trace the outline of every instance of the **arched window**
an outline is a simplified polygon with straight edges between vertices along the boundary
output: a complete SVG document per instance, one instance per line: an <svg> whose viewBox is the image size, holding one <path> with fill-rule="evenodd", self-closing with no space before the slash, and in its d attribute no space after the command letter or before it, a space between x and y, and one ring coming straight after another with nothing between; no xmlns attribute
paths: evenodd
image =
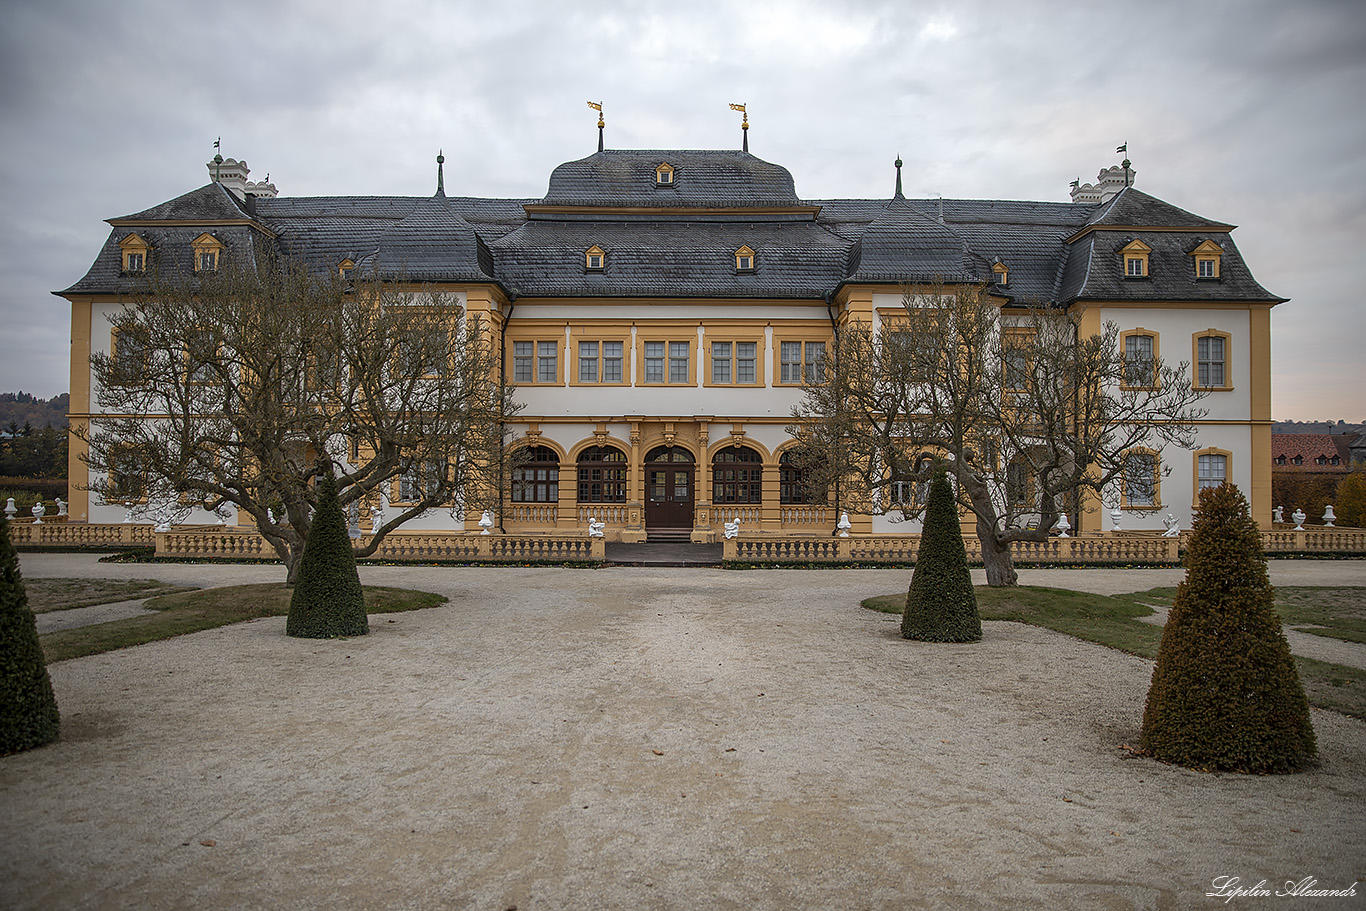
<svg viewBox="0 0 1366 911"><path fill-rule="evenodd" d="M527 460L512 472L511 496L512 502L531 503L552 503L558 501L558 482L559 464L558 457L553 450L544 446L533 446L526 449Z"/></svg>
<svg viewBox="0 0 1366 911"><path fill-rule="evenodd" d="M580 453L577 465L578 503L626 503L627 477L628 468L626 454L617 448L608 446L593 446Z"/></svg>
<svg viewBox="0 0 1366 911"><path fill-rule="evenodd" d="M813 501L806 489L807 469L798 463L791 451L784 451L781 456L779 462L780 494L780 504L803 504Z"/></svg>
<svg viewBox="0 0 1366 911"><path fill-rule="evenodd" d="M762 458L759 453L749 448L728 446L717 453L713 460L713 504L760 504L762 500Z"/></svg>

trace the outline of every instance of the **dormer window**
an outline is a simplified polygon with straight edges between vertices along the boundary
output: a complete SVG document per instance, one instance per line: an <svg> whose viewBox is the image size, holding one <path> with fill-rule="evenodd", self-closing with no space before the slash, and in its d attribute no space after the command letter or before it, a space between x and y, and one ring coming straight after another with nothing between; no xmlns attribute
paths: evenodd
<svg viewBox="0 0 1366 911"><path fill-rule="evenodd" d="M1216 279L1220 278L1220 261L1222 253L1222 248L1211 240L1205 240L1192 251L1190 255L1194 256L1196 278L1206 280Z"/></svg>
<svg viewBox="0 0 1366 911"><path fill-rule="evenodd" d="M224 249L222 243L210 233L203 233L192 242L194 268L196 272L208 272L217 271L220 265L220 255Z"/></svg>
<svg viewBox="0 0 1366 911"><path fill-rule="evenodd" d="M1151 247L1139 240L1133 240L1121 249L1124 266L1124 277L1129 278L1144 278L1149 276L1149 255L1151 251Z"/></svg>
<svg viewBox="0 0 1366 911"><path fill-rule="evenodd" d="M735 253L735 267L737 272L753 272L756 267L756 255L754 250L746 245L738 249Z"/></svg>
<svg viewBox="0 0 1366 911"><path fill-rule="evenodd" d="M1006 286L1008 282L1008 267L1003 263L998 261L993 264L994 283L998 286Z"/></svg>
<svg viewBox="0 0 1366 911"><path fill-rule="evenodd" d="M118 242L121 249L121 270L126 274L134 274L143 272L146 267L146 258L149 248L147 242L135 233L128 235Z"/></svg>
<svg viewBox="0 0 1366 911"><path fill-rule="evenodd" d="M347 258L341 261L338 266L338 275L344 280L349 279L351 274L355 267L355 263L351 259Z"/></svg>
<svg viewBox="0 0 1366 911"><path fill-rule="evenodd" d="M605 267L605 251L597 245L594 245L585 252L585 268L589 271L602 272Z"/></svg>
<svg viewBox="0 0 1366 911"><path fill-rule="evenodd" d="M667 163L660 163L656 169L656 182L657 186L673 186L675 181L675 169Z"/></svg>
<svg viewBox="0 0 1366 911"><path fill-rule="evenodd" d="M1283 455L1276 457L1276 464L1282 465L1286 464L1286 457Z"/></svg>

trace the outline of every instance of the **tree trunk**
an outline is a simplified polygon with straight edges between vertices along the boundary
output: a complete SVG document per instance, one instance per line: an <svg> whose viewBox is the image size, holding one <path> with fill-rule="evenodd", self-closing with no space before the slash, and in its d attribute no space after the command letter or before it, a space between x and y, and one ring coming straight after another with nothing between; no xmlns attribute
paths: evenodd
<svg viewBox="0 0 1366 911"><path fill-rule="evenodd" d="M1009 543L999 539L994 528L978 519L977 530L988 586L995 587L1012 587L1018 585L1018 577L1013 565L1013 558Z"/></svg>

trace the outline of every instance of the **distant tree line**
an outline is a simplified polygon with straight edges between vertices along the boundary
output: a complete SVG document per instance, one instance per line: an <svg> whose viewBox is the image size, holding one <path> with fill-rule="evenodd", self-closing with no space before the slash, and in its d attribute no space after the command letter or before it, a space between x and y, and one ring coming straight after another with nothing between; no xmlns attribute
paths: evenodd
<svg viewBox="0 0 1366 911"><path fill-rule="evenodd" d="M65 427L59 428L49 425L37 430L30 424L11 421L3 426L3 433L0 437L0 477L62 479L67 478L68 454L68 439Z"/></svg>
<svg viewBox="0 0 1366 911"><path fill-rule="evenodd" d="M12 422L22 427L27 424L34 428L42 428L50 425L63 431L68 427L69 393L63 393L46 400L28 393L20 391L0 393L0 429L8 430L8 425Z"/></svg>

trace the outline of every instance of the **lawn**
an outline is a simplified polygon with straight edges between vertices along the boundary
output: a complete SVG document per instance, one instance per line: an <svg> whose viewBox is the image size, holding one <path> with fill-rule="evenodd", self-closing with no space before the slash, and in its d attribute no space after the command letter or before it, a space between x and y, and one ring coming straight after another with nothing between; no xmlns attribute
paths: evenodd
<svg viewBox="0 0 1366 911"><path fill-rule="evenodd" d="M191 587L173 585L155 580L65 579L25 579L25 588L30 608L36 613L42 613L147 598L179 592L194 591Z"/></svg>
<svg viewBox="0 0 1366 911"><path fill-rule="evenodd" d="M1003 588L975 587L981 619L1024 622L1149 658L1155 658L1163 628L1138 619L1154 613L1149 605L1170 606L1176 589L1162 588L1115 597L1032 586ZM1308 632L1355 642L1366 641L1366 588L1277 587L1277 609L1286 625ZM1366 670L1295 656L1295 660L1310 704L1366 719ZM871 598L862 602L865 608L898 615L903 611L905 592Z"/></svg>
<svg viewBox="0 0 1366 911"><path fill-rule="evenodd" d="M47 662L52 662L91 655L262 617L287 615L292 589L284 583L263 583L189 591L152 598L144 606L158 613L42 634L40 638ZM371 614L399 612L434 607L446 601L445 596L398 588L365 586L364 593L367 612Z"/></svg>

